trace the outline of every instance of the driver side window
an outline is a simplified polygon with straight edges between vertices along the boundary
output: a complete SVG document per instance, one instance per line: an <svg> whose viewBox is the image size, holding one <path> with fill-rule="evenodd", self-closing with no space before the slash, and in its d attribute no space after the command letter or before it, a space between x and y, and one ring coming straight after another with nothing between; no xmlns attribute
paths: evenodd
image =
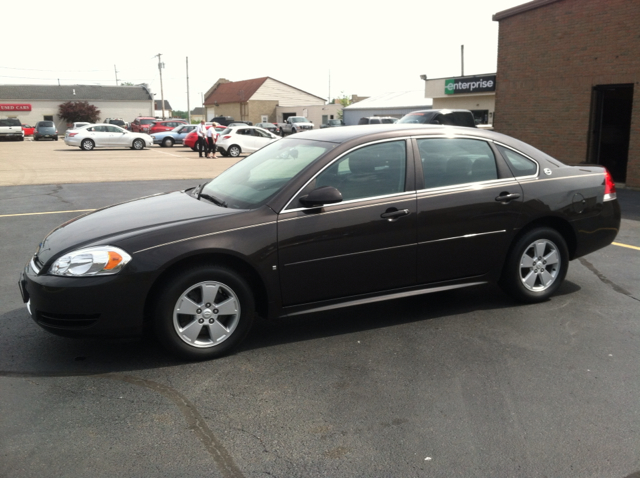
<svg viewBox="0 0 640 478"><path fill-rule="evenodd" d="M347 154L317 176L315 182L315 188L326 186L333 186L341 192L344 201L353 200L399 193L405 191L406 161L406 141L394 141L366 146Z"/></svg>

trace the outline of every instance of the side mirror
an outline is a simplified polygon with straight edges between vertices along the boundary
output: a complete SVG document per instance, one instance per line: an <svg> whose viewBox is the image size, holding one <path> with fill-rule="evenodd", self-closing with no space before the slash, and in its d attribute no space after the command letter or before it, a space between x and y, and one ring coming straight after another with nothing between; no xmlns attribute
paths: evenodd
<svg viewBox="0 0 640 478"><path fill-rule="evenodd" d="M342 195L339 190L331 186L322 186L312 191L307 195L300 197L299 201L306 207L314 207L337 203L342 201Z"/></svg>

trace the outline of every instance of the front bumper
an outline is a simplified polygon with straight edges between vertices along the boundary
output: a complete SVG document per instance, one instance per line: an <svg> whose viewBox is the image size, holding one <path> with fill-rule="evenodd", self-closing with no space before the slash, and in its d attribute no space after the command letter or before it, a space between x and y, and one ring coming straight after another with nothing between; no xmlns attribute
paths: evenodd
<svg viewBox="0 0 640 478"><path fill-rule="evenodd" d="M138 335L142 332L145 299L148 292L145 282L136 274L78 278L70 277L62 277L35 273L29 262L19 276L19 287L22 297L33 320L42 328L53 334L70 337L92 336L97 337L122 337Z"/></svg>

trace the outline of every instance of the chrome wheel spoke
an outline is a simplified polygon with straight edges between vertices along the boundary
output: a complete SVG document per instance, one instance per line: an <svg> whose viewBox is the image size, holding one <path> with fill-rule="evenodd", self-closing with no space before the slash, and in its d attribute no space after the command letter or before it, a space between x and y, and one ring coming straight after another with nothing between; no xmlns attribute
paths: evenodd
<svg viewBox="0 0 640 478"><path fill-rule="evenodd" d="M207 284L202 287L202 300L203 304L209 303L214 305L217 294L220 288L218 284Z"/></svg>
<svg viewBox="0 0 640 478"><path fill-rule="evenodd" d="M185 327L180 330L181 335L190 341L190 342L194 343L200 334L203 325L196 320L194 320Z"/></svg>
<svg viewBox="0 0 640 478"><path fill-rule="evenodd" d="M209 335L211 340L214 344L219 342L223 339L229 334L229 330L226 329L223 325L216 321L212 324L208 324Z"/></svg>
<svg viewBox="0 0 640 478"><path fill-rule="evenodd" d="M180 314L191 315L195 315L199 312L196 311L201 307L199 305L192 301L189 297L183 296L179 302L176 308L176 312Z"/></svg>
<svg viewBox="0 0 640 478"><path fill-rule="evenodd" d="M219 310L218 315L232 315L237 313L237 302L234 297L230 297L230 298L224 301L219 304L216 304L216 308Z"/></svg>
<svg viewBox="0 0 640 478"><path fill-rule="evenodd" d="M555 276L548 272L548 271L545 270L540 273L541 285L546 288L547 287L553 282Z"/></svg>
<svg viewBox="0 0 640 478"><path fill-rule="evenodd" d="M558 253L556 249L553 249L548 255L544 257L544 261L545 260L547 265L551 265L558 264L559 262L559 257Z"/></svg>
<svg viewBox="0 0 640 478"><path fill-rule="evenodd" d="M522 278L523 283L529 288L531 289L535 286L537 275L534 271L530 271L526 276Z"/></svg>
<svg viewBox="0 0 640 478"><path fill-rule="evenodd" d="M546 249L547 244L546 241L539 241L535 243L535 255L538 257L543 257Z"/></svg>
<svg viewBox="0 0 640 478"><path fill-rule="evenodd" d="M533 258L529 256L529 255L525 253L522 257L521 260L521 267L524 268L531 268L533 265Z"/></svg>

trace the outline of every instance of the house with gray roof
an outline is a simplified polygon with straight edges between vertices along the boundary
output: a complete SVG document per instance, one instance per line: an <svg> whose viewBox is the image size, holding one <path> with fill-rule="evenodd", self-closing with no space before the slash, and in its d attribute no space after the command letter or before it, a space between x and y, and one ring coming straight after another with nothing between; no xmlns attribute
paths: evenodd
<svg viewBox="0 0 640 478"><path fill-rule="evenodd" d="M0 117L18 117L23 124L32 125L41 120L50 120L54 121L60 134L67 130L66 121L58 117L58 109L60 104L70 101L86 101L100 109L100 119L111 118L121 118L128 123L138 116L154 116L154 100L153 95L145 85L127 86L73 85L0 85Z"/></svg>

